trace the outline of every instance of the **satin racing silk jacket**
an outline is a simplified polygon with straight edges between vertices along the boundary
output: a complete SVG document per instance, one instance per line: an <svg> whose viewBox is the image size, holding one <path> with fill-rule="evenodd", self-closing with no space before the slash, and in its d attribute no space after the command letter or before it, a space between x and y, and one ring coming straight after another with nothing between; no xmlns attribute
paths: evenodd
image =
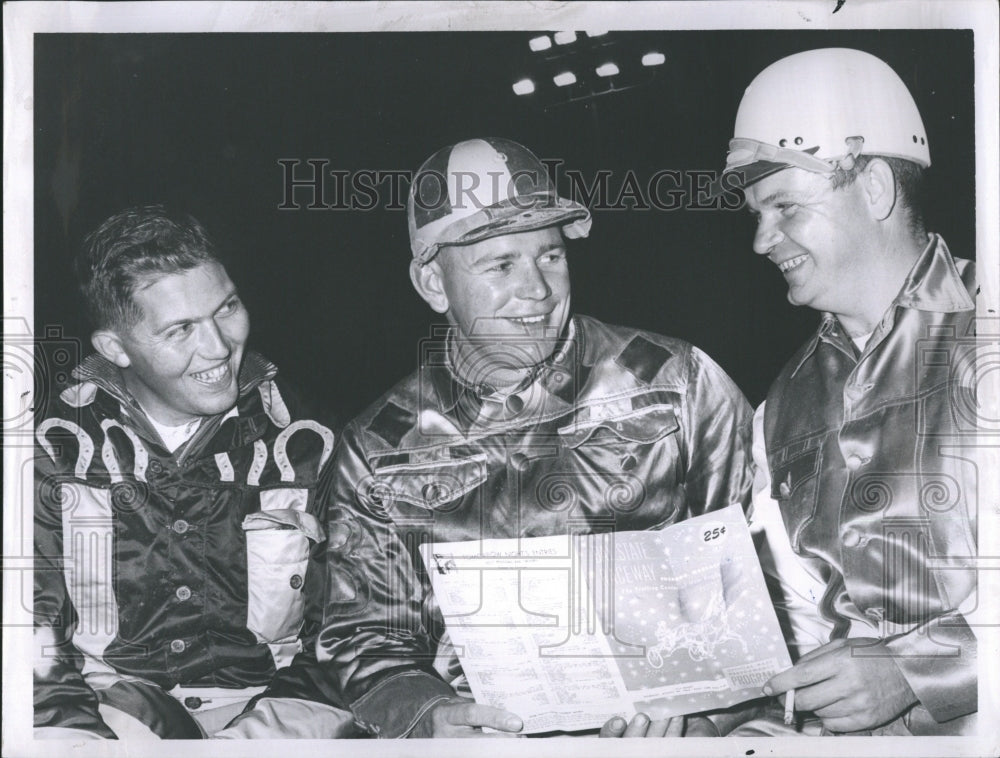
<svg viewBox="0 0 1000 758"><path fill-rule="evenodd" d="M329 596L317 652L336 692L350 705L360 725L379 737L426 736L427 720L420 719L432 705L456 694L449 682L460 681L460 667L450 650L417 548L425 541L459 541L621 530L651 530L737 502L747 506L752 482L749 405L728 376L701 351L682 341L576 316L553 354L530 381L506 395L460 383L448 368L448 337L438 334L421 345L421 369L396 386L347 427L335 454L336 479L329 499L328 544Z"/></svg>
<svg viewBox="0 0 1000 758"><path fill-rule="evenodd" d="M814 607L828 626L830 639L863 636L882 638L920 702L901 718L906 731L916 734L964 734L973 728L977 706L977 640L964 615L976 605L974 559L977 554L977 469L975 379L975 264L951 256L941 237L934 237L911 271L901 291L860 353L833 315L826 314L817 332L795 355L772 386L765 404L763 429L772 496L778 503L790 545L821 588Z"/></svg>
<svg viewBox="0 0 1000 758"><path fill-rule="evenodd" d="M255 704L273 725L277 698L296 698L324 711L337 705L312 685L309 675L321 609L325 510L315 491L333 453L334 435L326 426L302 416L271 363L249 352L240 371L240 395L234 412L203 420L192 438L171 455L125 387L115 366L95 355L74 370L75 383L63 392L52 413L36 428L35 573L35 728L79 729L104 738L116 737L97 713L99 701L145 719L161 737L201 737L192 719L183 717L229 691L257 695ZM183 687L187 696L169 697Z"/></svg>

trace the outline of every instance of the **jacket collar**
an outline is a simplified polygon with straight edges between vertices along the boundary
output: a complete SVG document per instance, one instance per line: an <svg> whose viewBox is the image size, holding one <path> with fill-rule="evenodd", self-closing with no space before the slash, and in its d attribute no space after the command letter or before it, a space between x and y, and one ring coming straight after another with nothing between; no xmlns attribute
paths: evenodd
<svg viewBox="0 0 1000 758"><path fill-rule="evenodd" d="M919 310L944 313L971 310L976 306L965 286L944 240L938 235L931 235L930 242L914 265L893 305Z"/></svg>
<svg viewBox="0 0 1000 758"><path fill-rule="evenodd" d="M103 392L119 405L123 420L127 419L147 439L158 440L159 436L148 421L144 412L126 387L119 368L99 354L93 354L72 370L72 376L80 382L72 385L61 393L61 400L74 407L83 407L95 402L104 405L98 391ZM238 408L238 417L234 429L235 438L246 439L258 436L264 426L251 410L256 390L264 383L274 378L279 371L275 365L256 352L247 351L240 369L238 402L235 407L206 421L202 428L217 427ZM117 415L118 409L109 407L104 409L110 415Z"/></svg>
<svg viewBox="0 0 1000 758"><path fill-rule="evenodd" d="M884 333L891 329L897 308L944 313L975 309L975 304L968 292L945 242L940 235L931 234L927 245L909 272L899 292L887 310L882 322L875 329ZM821 340L846 346L849 339L834 314L823 312L820 326L805 348L791 375L794 376L815 350Z"/></svg>
<svg viewBox="0 0 1000 758"><path fill-rule="evenodd" d="M420 366L421 373L432 386L438 401L438 408L461 428L466 430L476 418L484 402L484 398L494 393L496 389L485 385L473 386L456 375L452 368L450 354L454 331L449 329L445 341L445 348L436 356L445 356L432 363L427 362ZM564 371L563 366L584 355L583 330L579 328L574 317L569 320L553 354L537 367L517 386L507 392L520 393L536 382L541 382L549 391L568 403L572 398L561 397L561 392L551 390L548 379L554 371Z"/></svg>
<svg viewBox="0 0 1000 758"><path fill-rule="evenodd" d="M120 401L137 405L125 385L120 369L102 356L96 353L89 356L80 364L73 369L72 376L82 384L91 384L103 390ZM244 357L239 376L239 396L242 397L264 381L272 379L277 373L277 367L255 351L248 351ZM88 387L80 391L85 398ZM71 386L68 390L74 390L76 386ZM68 395L66 399L71 399L74 395Z"/></svg>

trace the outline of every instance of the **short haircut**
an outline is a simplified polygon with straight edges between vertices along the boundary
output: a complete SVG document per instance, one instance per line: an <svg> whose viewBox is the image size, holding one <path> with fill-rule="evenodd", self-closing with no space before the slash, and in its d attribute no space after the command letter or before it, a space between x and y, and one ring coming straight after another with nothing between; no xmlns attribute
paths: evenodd
<svg viewBox="0 0 1000 758"><path fill-rule="evenodd" d="M907 216L909 230L915 236L923 236L926 232L924 224L924 214L923 210L925 186L924 169L914 162L906 159L877 155L862 155L857 156L853 167L849 170L837 168L832 177L832 187L836 189L852 184L873 158L883 160L893 171L897 200Z"/></svg>
<svg viewBox="0 0 1000 758"><path fill-rule="evenodd" d="M200 223L190 215L174 212L161 205L151 205L130 208L113 215L86 237L75 261L78 282L89 317L95 329L113 328L128 329L140 320L142 314L131 298L135 291L159 277L192 269L207 263L221 263L215 247Z"/></svg>

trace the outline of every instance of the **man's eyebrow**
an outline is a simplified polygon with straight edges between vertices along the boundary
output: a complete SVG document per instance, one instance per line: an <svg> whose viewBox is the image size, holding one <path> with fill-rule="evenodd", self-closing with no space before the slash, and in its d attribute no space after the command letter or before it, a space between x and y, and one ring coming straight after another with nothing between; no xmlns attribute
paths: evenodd
<svg viewBox="0 0 1000 758"><path fill-rule="evenodd" d="M216 310L218 310L226 305L230 301L235 297L239 297L237 288L234 286L225 294Z"/></svg>
<svg viewBox="0 0 1000 758"><path fill-rule="evenodd" d="M183 318L177 319L168 322L159 328L153 331L153 335L158 335L163 333L176 326L191 323L193 323L194 319L188 318Z"/></svg>
<svg viewBox="0 0 1000 758"><path fill-rule="evenodd" d="M511 250L511 251L492 253L486 255L473 261L473 265L486 265L516 259L521 254L517 251Z"/></svg>
<svg viewBox="0 0 1000 758"><path fill-rule="evenodd" d="M778 200L782 200L795 197L794 193L784 190L779 190L772 193L760 201L758 205L760 207L771 204Z"/></svg>
<svg viewBox="0 0 1000 758"><path fill-rule="evenodd" d="M153 332L154 335L159 335L175 326L191 323L199 319L188 317L183 317L178 319L172 320ZM213 309L212 314L213 315L235 297L238 297L238 290L234 287L226 293L217 306Z"/></svg>

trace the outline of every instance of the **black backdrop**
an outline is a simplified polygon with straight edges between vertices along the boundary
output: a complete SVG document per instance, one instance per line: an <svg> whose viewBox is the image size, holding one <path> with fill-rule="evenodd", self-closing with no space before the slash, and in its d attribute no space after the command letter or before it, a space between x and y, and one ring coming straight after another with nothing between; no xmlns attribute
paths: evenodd
<svg viewBox="0 0 1000 758"><path fill-rule="evenodd" d="M537 33L195 34L41 34L35 36L35 333L53 324L85 343L87 331L75 293L68 261L81 236L111 213L134 203L166 202L192 211L240 261L233 273L252 315L251 345L275 361L323 410L347 420L415 366L419 340L427 335L435 317L410 288L405 211L380 206L371 210L308 210L302 194L299 210L282 210L285 174L279 160L325 159L336 170L413 170L437 147L475 136L507 136L589 178L610 169L612 190L631 169L643 183L659 169L720 169L741 92L760 69L782 56L813 47L848 46L872 52L890 63L911 89L926 123L933 161L927 217L929 228L943 234L955 255L974 257L974 86L971 31L852 31L848 32L711 31L611 33L607 49L631 65L646 50L658 49L667 57L652 81L634 89L580 102L541 107L542 95L516 98L509 85L523 75L538 73L526 41ZM755 404L784 361L817 323L815 313L788 305L783 282L775 268L750 250L754 223L745 210L596 210L591 236L569 247L575 311L680 337L702 347L728 371Z"/></svg>

